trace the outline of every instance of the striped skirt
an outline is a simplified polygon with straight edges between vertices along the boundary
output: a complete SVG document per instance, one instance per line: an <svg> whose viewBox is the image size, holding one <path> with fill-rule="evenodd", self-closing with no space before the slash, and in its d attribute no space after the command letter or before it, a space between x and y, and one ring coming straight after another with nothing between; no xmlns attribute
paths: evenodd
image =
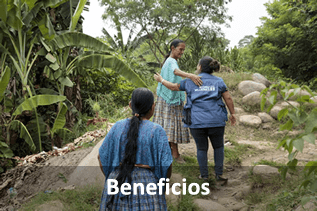
<svg viewBox="0 0 317 211"><path fill-rule="evenodd" d="M154 114L153 118L153 122L158 124L162 126L164 129L167 135L169 142L176 143L176 144L181 143L188 143L190 142L189 137L189 132L188 128L185 128L183 122L182 123L183 113L182 115L183 109L183 105L173 105L167 104L165 100L161 97L157 97L157 100Z"/></svg>
<svg viewBox="0 0 317 211"><path fill-rule="evenodd" d="M111 172L105 183L102 195L99 211L111 210L112 211L118 210L123 211L143 211L156 210L160 211L161 210L165 211L167 208L164 190L163 190L162 194L159 194L159 191L154 195L147 194L146 189L147 184L152 183L157 184L159 181L151 170L139 167L135 167L131 174L132 179L131 186L131 191L124 190L132 193L129 195L124 195L120 192L114 196L113 202L110 209L107 208L107 202L110 201L112 195L109 195L107 191L108 186L107 185L107 180L110 179L116 179L119 173L119 169ZM133 189L133 183L142 183L144 186L144 193L141 193L142 189L139 185L137 188L137 194L134 194Z"/></svg>

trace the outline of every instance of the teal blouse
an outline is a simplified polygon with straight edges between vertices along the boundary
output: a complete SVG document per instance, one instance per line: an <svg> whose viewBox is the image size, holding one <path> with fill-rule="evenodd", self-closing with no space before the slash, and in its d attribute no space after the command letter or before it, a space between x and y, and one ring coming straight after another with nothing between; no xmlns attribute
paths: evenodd
<svg viewBox="0 0 317 211"><path fill-rule="evenodd" d="M185 100L185 92L181 91L174 91L170 90L164 86L160 83L158 83L157 91L157 95L163 98L166 102L167 103L173 105L182 105L182 104ZM162 68L161 72L161 76L166 80L173 83L179 83L182 79L181 77L174 74L174 70L176 69L180 69L177 62L174 58L169 57L165 62Z"/></svg>

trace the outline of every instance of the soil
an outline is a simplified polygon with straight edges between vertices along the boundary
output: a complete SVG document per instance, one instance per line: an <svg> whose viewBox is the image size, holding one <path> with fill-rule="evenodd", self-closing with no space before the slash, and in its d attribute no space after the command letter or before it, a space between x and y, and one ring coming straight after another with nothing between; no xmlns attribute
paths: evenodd
<svg viewBox="0 0 317 211"><path fill-rule="evenodd" d="M1 175L0 180L0 211L9 210L13 210L22 206L27 201L33 197L38 193L44 191L54 191L59 189L85 185L91 183L97 183L103 186L103 182L104 178L99 168L97 159L98 151L101 141L95 147L81 148L60 156L51 157L47 160L39 163L16 167ZM247 154L243 157L241 166L225 166L225 173L229 180L225 186L217 185L216 187L206 199L214 201L222 205L229 210L248 210L243 198L252 190L248 183L248 176L250 168L255 163L263 159L270 160L282 163L287 161L287 152L276 149L276 143L244 140L239 140L236 142L253 145L256 149L256 153ZM298 157L300 161L305 162L316 159L317 155L317 145L309 144L305 143L304 153L300 153ZM182 155L196 156L196 147L192 138L191 143L187 144L179 145L179 150ZM14 187L17 193L14 197L10 198L8 191L10 187ZM209 159L213 160L213 151L211 145L208 152ZM40 210L49 210L49 205L44 204ZM233 147L228 141L225 147ZM92 168L88 170L82 166ZM90 181L89 178L95 178Z"/></svg>

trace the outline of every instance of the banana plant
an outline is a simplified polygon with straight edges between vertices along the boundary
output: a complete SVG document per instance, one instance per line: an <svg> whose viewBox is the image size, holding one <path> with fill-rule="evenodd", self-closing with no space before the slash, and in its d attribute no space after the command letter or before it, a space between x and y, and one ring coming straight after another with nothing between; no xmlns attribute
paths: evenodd
<svg viewBox="0 0 317 211"><path fill-rule="evenodd" d="M10 80L10 68L6 67L3 72L3 74L0 79L0 102L2 101L5 95L4 92L5 94L6 87L7 87ZM4 142L2 137L0 135L0 158L4 157L5 158L11 158L13 155L13 153L7 144L7 143Z"/></svg>
<svg viewBox="0 0 317 211"><path fill-rule="evenodd" d="M34 53L34 48L41 38L42 37L47 40L52 40L55 36L55 31L48 15L49 10L66 2L66 0L51 0L47 1L39 0L20 0L10 1L0 0L1 15L0 16L0 27L2 31L0 38L0 50L7 55L9 64L19 77L22 85L22 94L24 101L13 114L12 118L13 118L9 125L14 129L19 130L21 139L22 138L30 145L32 150L34 150L34 144L29 132L23 123L15 119L17 115L21 114L26 108L33 111L36 119L38 141L39 143L39 150L42 151L41 130L37 108L40 105L49 105L53 103L55 98L59 98L59 102L63 96L37 96L33 89L33 85L30 81L30 75L35 62L39 56L39 52ZM9 132L7 138L9 141ZM5 42L5 46L1 44ZM43 102L43 100L47 100L47 102Z"/></svg>

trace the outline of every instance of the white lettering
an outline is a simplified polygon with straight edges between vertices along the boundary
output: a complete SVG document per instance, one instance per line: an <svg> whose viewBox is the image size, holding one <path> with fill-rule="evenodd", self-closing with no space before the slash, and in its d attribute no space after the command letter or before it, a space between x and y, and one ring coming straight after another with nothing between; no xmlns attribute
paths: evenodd
<svg viewBox="0 0 317 211"><path fill-rule="evenodd" d="M107 191L108 195L114 195L118 193L119 192L119 188L117 187L118 183L118 181L114 179L108 179L107 182ZM114 192L110 191L113 189L111 188L114 188ZM111 184L114 183L114 185Z"/></svg>
<svg viewBox="0 0 317 211"><path fill-rule="evenodd" d="M130 195L131 193L131 185L128 183L123 183L120 189L121 193L124 195ZM126 192L126 190L128 191L130 192Z"/></svg>
<svg viewBox="0 0 317 211"><path fill-rule="evenodd" d="M209 187L209 183L203 183L202 186L202 190L205 190L205 192L201 192L202 195L208 195L210 193L210 189L207 187Z"/></svg>
<svg viewBox="0 0 317 211"><path fill-rule="evenodd" d="M163 193L163 188L162 188L165 184L162 182L166 179L164 178L160 178L159 183L157 185L159 188L159 194L162 195Z"/></svg>
<svg viewBox="0 0 317 211"><path fill-rule="evenodd" d="M179 183L174 183L172 186L172 193L175 195L180 195L181 193L181 191L176 191L175 187L176 189L176 185L177 186L181 187L181 184Z"/></svg>
<svg viewBox="0 0 317 211"><path fill-rule="evenodd" d="M141 193L139 194L144 195L144 184L142 183L134 183L133 186L133 194L136 195L138 194L138 189L139 189ZM141 188L138 188L139 187Z"/></svg>
<svg viewBox="0 0 317 211"><path fill-rule="evenodd" d="M155 183L150 183L146 186L146 190L147 194L151 195L155 195L156 193L156 191L154 190L157 190L157 187ZM151 192L151 191L155 191L155 192Z"/></svg>
<svg viewBox="0 0 317 211"><path fill-rule="evenodd" d="M189 194L193 195L197 195L199 193L200 189L199 185L196 183L191 183L188 188L188 190ZM194 193L192 189L193 185L194 186L196 187L196 191Z"/></svg>

